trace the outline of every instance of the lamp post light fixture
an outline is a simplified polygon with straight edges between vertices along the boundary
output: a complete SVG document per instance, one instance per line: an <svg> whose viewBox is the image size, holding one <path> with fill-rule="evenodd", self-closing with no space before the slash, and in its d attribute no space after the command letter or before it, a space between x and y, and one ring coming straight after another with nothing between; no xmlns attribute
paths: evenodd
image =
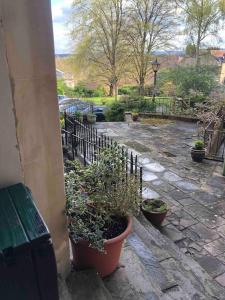
<svg viewBox="0 0 225 300"><path fill-rule="evenodd" d="M153 100L152 98L153 102L155 101L156 87L157 73L160 67L160 63L158 61L156 57L156 60L152 62L151 63L154 74L154 85Z"/></svg>

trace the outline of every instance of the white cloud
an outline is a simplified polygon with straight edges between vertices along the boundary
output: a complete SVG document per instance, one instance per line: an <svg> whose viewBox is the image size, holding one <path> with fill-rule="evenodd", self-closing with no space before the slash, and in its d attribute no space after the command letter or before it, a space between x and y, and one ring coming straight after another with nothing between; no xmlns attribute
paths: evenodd
<svg viewBox="0 0 225 300"><path fill-rule="evenodd" d="M68 28L66 24L69 16L71 5L73 0L52 0L52 11L53 25L54 35L55 47L55 51L57 54L68 53L69 51L69 32Z"/></svg>

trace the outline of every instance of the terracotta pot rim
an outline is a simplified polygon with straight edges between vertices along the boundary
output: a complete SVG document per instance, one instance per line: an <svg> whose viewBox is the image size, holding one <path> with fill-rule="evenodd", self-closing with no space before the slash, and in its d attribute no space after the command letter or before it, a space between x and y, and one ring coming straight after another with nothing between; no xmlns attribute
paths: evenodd
<svg viewBox="0 0 225 300"><path fill-rule="evenodd" d="M131 216L128 216L127 218L128 222L127 226L124 232L123 232L119 235L113 238L108 240L104 240L104 246L107 245L114 244L112 243L117 243L123 240L128 236L131 231L133 222ZM88 244L90 245L90 242L86 240L82 239L80 239L78 243L83 244L83 245ZM71 238L72 242L77 244L73 239L70 235L70 240Z"/></svg>

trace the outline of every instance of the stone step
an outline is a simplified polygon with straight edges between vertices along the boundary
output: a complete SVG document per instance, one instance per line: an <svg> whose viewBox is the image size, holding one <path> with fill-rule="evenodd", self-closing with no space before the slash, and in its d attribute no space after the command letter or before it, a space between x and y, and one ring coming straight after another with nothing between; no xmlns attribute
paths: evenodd
<svg viewBox="0 0 225 300"><path fill-rule="evenodd" d="M64 280L60 279L58 280L59 284L59 288L60 300L112 300L112 297L109 292L106 288L101 278L97 274L95 270L86 270L82 271L73 271L65 282Z"/></svg>
<svg viewBox="0 0 225 300"><path fill-rule="evenodd" d="M149 276L145 266L137 255L128 241L127 241L122 253L120 260L120 265L116 271L112 274L103 280L106 287L109 291L112 296L113 300L173 300L170 296L164 294L161 290L160 286L157 281L153 276Z"/></svg>
<svg viewBox="0 0 225 300"><path fill-rule="evenodd" d="M138 219L134 219L134 233L137 238L131 236L128 241L129 243L133 244L133 248L139 248L134 244L136 243L135 238L142 242L140 249L144 248L143 243L148 251L157 259L160 266L157 273L153 268L156 277L164 294L168 295L173 299L207 299L209 300L214 299L225 300L225 289L218 284L193 258L184 254L173 241L161 234L160 231L153 227L146 219L143 215L139 215ZM143 259L143 251L135 251L142 261ZM148 271L151 272L151 268L146 264ZM164 280L162 274L162 270L164 270ZM168 284L168 289L166 289L166 284ZM153 276L155 275L151 274L149 275Z"/></svg>

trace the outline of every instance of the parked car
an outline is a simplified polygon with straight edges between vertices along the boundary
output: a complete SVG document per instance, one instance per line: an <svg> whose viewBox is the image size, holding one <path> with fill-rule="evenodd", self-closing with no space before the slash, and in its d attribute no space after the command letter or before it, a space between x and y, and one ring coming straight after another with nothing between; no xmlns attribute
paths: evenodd
<svg viewBox="0 0 225 300"><path fill-rule="evenodd" d="M96 121L98 122L105 121L105 112L107 109L107 107L105 106L93 106L93 110L91 107L89 107L83 111L84 113L84 115L86 115L91 112L96 115Z"/></svg>
<svg viewBox="0 0 225 300"><path fill-rule="evenodd" d="M59 104L63 99L67 98L63 95L58 95L57 98L58 96L58 100Z"/></svg>

